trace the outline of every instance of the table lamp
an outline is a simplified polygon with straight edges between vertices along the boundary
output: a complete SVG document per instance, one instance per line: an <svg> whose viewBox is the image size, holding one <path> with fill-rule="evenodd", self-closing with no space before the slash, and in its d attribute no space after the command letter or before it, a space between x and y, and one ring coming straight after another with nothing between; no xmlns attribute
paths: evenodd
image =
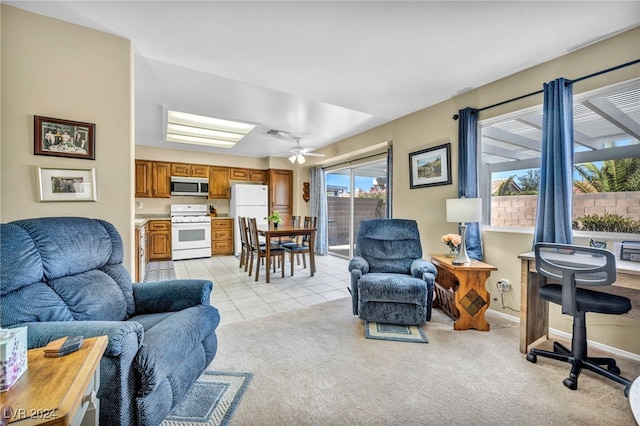
<svg viewBox="0 0 640 426"><path fill-rule="evenodd" d="M465 237L467 224L465 223L472 222L480 222L482 219L482 198L463 198L454 199L446 199L446 216L447 222L456 222L460 223L459 227L461 236L461 243L457 257L452 262L453 265L462 265L472 263L467 253Z"/></svg>

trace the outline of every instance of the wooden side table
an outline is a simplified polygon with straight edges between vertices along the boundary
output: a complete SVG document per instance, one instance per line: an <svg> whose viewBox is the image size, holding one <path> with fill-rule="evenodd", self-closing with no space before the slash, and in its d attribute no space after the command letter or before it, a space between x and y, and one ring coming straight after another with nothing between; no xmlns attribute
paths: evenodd
<svg viewBox="0 0 640 426"><path fill-rule="evenodd" d="M454 289L454 300L459 316L454 325L454 330L465 330L472 328L483 331L490 331L490 324L485 320L484 315L490 304L490 295L485 286L486 281L492 272L498 269L494 266L475 260L466 265L452 265L453 259L439 254L431 254L431 260L438 272L437 282L440 281L450 283L448 287Z"/></svg>
<svg viewBox="0 0 640 426"><path fill-rule="evenodd" d="M60 358L44 358L44 348L28 350L28 369L10 390L0 394L0 402L11 407L11 419L9 423L17 422L20 426L43 425L97 425L99 420L99 402L96 396L99 385L99 364L107 345L107 335L85 339L80 350Z"/></svg>

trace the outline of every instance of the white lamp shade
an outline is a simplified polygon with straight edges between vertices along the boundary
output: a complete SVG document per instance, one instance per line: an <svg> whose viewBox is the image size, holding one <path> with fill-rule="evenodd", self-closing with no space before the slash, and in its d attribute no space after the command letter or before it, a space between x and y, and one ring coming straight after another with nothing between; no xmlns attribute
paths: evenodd
<svg viewBox="0 0 640 426"><path fill-rule="evenodd" d="M467 223L472 222L482 222L482 198L458 198L456 199L446 199L446 218L447 222Z"/></svg>

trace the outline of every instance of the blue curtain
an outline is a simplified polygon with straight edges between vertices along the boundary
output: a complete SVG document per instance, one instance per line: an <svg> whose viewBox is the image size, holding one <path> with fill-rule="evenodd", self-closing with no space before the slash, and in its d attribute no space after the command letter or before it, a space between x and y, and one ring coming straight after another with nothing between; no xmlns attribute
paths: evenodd
<svg viewBox="0 0 640 426"><path fill-rule="evenodd" d="M459 179L458 180L458 197L474 198L478 198L478 110L470 108L466 108L459 111L459 130L458 147L459 151L458 162ZM479 260L483 260L483 254L480 223L468 223L467 226L465 242L469 257Z"/></svg>
<svg viewBox="0 0 640 426"><path fill-rule="evenodd" d="M317 217L317 229L315 241L315 252L320 255L328 255L328 217L327 196L325 175L324 170L320 167L310 169L310 214Z"/></svg>
<svg viewBox="0 0 640 426"><path fill-rule="evenodd" d="M572 227L573 151L573 112L572 87L569 81L561 78L544 85L543 118L540 181L533 243L542 242L572 244Z"/></svg>

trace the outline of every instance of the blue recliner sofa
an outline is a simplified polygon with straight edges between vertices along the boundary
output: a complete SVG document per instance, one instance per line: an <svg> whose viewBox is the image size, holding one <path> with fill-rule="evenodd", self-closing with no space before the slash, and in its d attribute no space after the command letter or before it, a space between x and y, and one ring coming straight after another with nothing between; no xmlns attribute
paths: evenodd
<svg viewBox="0 0 640 426"><path fill-rule="evenodd" d="M414 220L404 219L370 219L361 222L356 241L355 256L350 262L348 267L351 275L352 312L363 320L381 323L412 325L422 324L431 319L435 279L437 272L435 266L422 258L422 250L417 224Z"/></svg>
<svg viewBox="0 0 640 426"><path fill-rule="evenodd" d="M100 425L157 425L164 419L214 358L217 348L216 328L220 319L218 311L210 305L211 282L206 280L176 280L133 284L129 274L123 266L123 242L117 230L104 220L74 217L52 217L20 220L0 225L0 298L1 326L5 328L28 326L28 347L33 348L45 346L49 342L64 336L82 335L86 338L108 334L108 345L100 364Z"/></svg>

